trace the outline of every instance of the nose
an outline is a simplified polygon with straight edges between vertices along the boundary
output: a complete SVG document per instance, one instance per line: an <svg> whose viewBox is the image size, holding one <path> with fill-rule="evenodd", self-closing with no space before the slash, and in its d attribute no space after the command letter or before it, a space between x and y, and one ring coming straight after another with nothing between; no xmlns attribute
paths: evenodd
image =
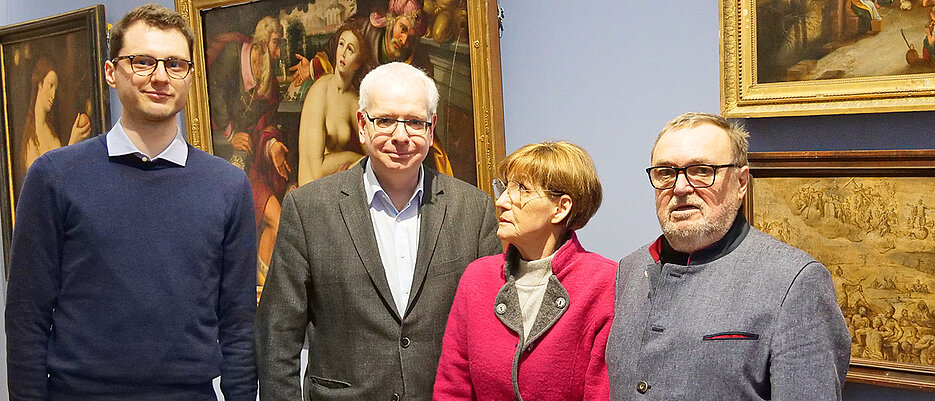
<svg viewBox="0 0 935 401"><path fill-rule="evenodd" d="M161 82L168 82L169 79L164 60L158 60L154 70L151 75L151 80Z"/></svg>
<svg viewBox="0 0 935 401"><path fill-rule="evenodd" d="M693 192L695 188L690 185L686 173L683 171L677 173L675 185L672 189L674 195L678 196L685 195L689 194Z"/></svg>
<svg viewBox="0 0 935 401"><path fill-rule="evenodd" d="M511 204L507 189L505 190L495 199L495 206L500 209L507 209Z"/></svg>
<svg viewBox="0 0 935 401"><path fill-rule="evenodd" d="M397 122L392 133L391 139L394 144L399 143L409 143L409 135L406 128L404 123Z"/></svg>
<svg viewBox="0 0 935 401"><path fill-rule="evenodd" d="M408 40L408 33L401 33L400 36L400 44L401 46L405 46L407 44Z"/></svg>

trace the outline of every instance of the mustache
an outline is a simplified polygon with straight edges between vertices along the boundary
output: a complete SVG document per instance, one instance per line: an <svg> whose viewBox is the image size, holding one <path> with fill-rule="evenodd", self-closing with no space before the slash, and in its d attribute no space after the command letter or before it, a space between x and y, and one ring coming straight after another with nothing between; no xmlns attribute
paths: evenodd
<svg viewBox="0 0 935 401"><path fill-rule="evenodd" d="M695 195L691 194L692 195L677 196L673 196L670 200L667 206L670 210L683 206L691 206L701 208L704 206L704 202L700 198Z"/></svg>

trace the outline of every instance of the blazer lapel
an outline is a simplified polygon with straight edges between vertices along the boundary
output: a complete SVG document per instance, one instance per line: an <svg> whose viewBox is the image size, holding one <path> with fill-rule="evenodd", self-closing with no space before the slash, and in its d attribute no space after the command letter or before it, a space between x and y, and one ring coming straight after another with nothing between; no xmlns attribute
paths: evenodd
<svg viewBox="0 0 935 401"><path fill-rule="evenodd" d="M345 195L340 202L341 215L350 234L351 240L363 265L368 273L375 288L387 307L391 310L397 320L401 322L401 317L398 311L388 284L380 256L367 201L367 196L363 187L363 176L364 170L363 165L367 161L363 161L353 168L356 174L349 175L350 179L346 182L341 191Z"/></svg>
<svg viewBox="0 0 935 401"><path fill-rule="evenodd" d="M428 267L434 255L436 245L442 224L445 218L448 204L443 187L436 178L439 173L426 168L424 172L423 197L420 213L421 222L418 248L410 296L408 301L406 315L413 309L415 298L419 293L426 278Z"/></svg>

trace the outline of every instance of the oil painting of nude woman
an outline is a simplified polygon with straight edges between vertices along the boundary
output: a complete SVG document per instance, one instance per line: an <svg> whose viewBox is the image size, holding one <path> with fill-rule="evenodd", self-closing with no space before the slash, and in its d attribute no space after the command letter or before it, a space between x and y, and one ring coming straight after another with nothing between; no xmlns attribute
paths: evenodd
<svg viewBox="0 0 935 401"><path fill-rule="evenodd" d="M300 156L298 162L298 185L303 185L309 182L348 168L362 158L364 153L357 138L358 87L364 75L375 67L376 60L372 59L369 44L365 41L358 22L351 18L335 32L333 40L334 60L333 73L322 75L311 86L302 107L298 136L298 148Z"/></svg>
<svg viewBox="0 0 935 401"><path fill-rule="evenodd" d="M472 78L466 2L436 2L420 0L269 0L253 1L227 0L220 2L204 2L207 8L191 14L197 35L203 39L203 82L195 81L186 111L190 142L245 170L253 187L257 233L257 296L261 294L278 231L282 199L297 187L354 166L364 155L357 128L358 86L364 75L379 64L402 61L425 70L438 84L440 97L433 144L425 166L477 185L479 171L494 163L479 162L476 144ZM200 2L190 1L190 11L199 7ZM197 101L203 92L206 103ZM196 50L196 71L200 61Z"/></svg>
<svg viewBox="0 0 935 401"><path fill-rule="evenodd" d="M7 246L14 221L14 212L21 185L31 164L44 153L105 133L111 126L109 100L102 75L104 59L105 22L103 6L98 5L62 14L0 28L0 73L2 77L3 106L0 111L3 118L2 144L0 154L3 180L1 201L3 240Z"/></svg>

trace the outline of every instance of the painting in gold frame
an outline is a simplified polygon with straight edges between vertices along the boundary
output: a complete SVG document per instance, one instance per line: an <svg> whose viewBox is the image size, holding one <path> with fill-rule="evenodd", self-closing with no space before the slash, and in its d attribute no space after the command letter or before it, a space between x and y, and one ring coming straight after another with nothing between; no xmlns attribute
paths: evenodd
<svg viewBox="0 0 935 401"><path fill-rule="evenodd" d="M932 32L935 27L935 1L868 0L719 0L721 85L721 113L731 118L935 110L935 37Z"/></svg>
<svg viewBox="0 0 935 401"><path fill-rule="evenodd" d="M103 78L102 68L106 55L106 25L103 5L96 5L31 21L0 27L0 74L2 78L2 150L0 154L2 178L2 232L4 260L8 260L8 255L17 198L28 168L37 157L48 150L73 143L107 132L111 127L108 90Z"/></svg>
<svg viewBox="0 0 935 401"><path fill-rule="evenodd" d="M935 150L913 151L766 152L749 154L752 179L745 206L747 217L755 227L807 252L825 265L832 275L838 300L852 336L851 363L847 380L871 384L935 390Z"/></svg>
<svg viewBox="0 0 935 401"><path fill-rule="evenodd" d="M364 155L356 136L356 82L370 67L390 61L403 61L424 69L437 83L441 97L433 149L426 162L429 166L470 183L490 193L497 164L504 154L504 145L497 6L494 0L425 1L421 0L264 0L248 2L241 0L176 0L176 8L195 28L194 83L184 112L189 140L195 146L226 159L246 171L253 185L258 231L258 298L261 293L278 225L280 202L287 192L314 179L348 168ZM319 96L332 84L341 85L343 97ZM343 110L334 119L334 110Z"/></svg>

